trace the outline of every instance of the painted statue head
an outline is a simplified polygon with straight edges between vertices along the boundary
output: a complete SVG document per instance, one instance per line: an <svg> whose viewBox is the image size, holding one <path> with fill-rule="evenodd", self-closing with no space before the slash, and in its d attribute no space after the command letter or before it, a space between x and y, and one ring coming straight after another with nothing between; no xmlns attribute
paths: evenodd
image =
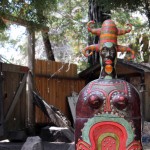
<svg viewBox="0 0 150 150"><path fill-rule="evenodd" d="M91 21L87 23L87 27L88 31L95 35L99 37L100 40L99 40L98 44L90 45L84 48L82 51L85 56L88 57L88 56L93 54L93 51L100 52L101 52L101 51L103 47L106 43L113 43L111 44L115 45L117 53L118 52L122 52L122 53L126 52L130 52L131 53L131 57L129 58L133 59L135 57L134 54L134 50L131 49L131 48L119 45L118 46L117 38L118 40L118 36L123 35L130 32L132 30L132 26L131 24L127 24L127 27L128 25L129 29L123 29L117 28L116 23L115 25L114 21L110 20L105 20L102 25L101 28L91 28L90 25L96 23L93 21ZM90 53L88 54L85 52L89 51L90 49Z"/></svg>
<svg viewBox="0 0 150 150"><path fill-rule="evenodd" d="M111 79L116 77L116 72L115 68L117 60L117 54L116 47L113 43L109 42L105 42L107 43L104 43L100 52L100 59L101 69L100 78L105 79Z"/></svg>

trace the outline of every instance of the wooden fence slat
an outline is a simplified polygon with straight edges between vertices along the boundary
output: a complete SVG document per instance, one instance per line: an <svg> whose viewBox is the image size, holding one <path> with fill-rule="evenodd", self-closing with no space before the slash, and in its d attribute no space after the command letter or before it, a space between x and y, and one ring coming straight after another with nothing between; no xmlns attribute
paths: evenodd
<svg viewBox="0 0 150 150"><path fill-rule="evenodd" d="M46 68L47 70L47 62L44 60L42 60L42 74L46 75L47 73Z"/></svg>
<svg viewBox="0 0 150 150"><path fill-rule="evenodd" d="M15 107L20 95L24 87L26 82L27 75L26 73L23 77L22 82L19 87L17 93L16 93L11 105L7 113L4 121L6 122L9 118L13 111Z"/></svg>
<svg viewBox="0 0 150 150"><path fill-rule="evenodd" d="M40 74L42 73L42 61L40 60L36 60L35 63L35 73Z"/></svg>
<svg viewBox="0 0 150 150"><path fill-rule="evenodd" d="M47 61L47 74L50 75L51 73L52 65L51 61Z"/></svg>

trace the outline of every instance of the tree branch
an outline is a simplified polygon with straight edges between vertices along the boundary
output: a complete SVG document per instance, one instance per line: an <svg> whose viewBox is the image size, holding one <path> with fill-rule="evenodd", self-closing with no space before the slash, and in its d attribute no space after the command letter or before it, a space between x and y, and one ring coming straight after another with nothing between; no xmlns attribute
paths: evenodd
<svg viewBox="0 0 150 150"><path fill-rule="evenodd" d="M45 32L48 32L49 30L49 28L45 26L41 25L43 24L38 24L31 21L29 21L16 17L9 14L6 14L2 12L0 12L0 18L1 18L5 21L10 21L16 24L18 24L26 27L31 28L34 30L41 30Z"/></svg>

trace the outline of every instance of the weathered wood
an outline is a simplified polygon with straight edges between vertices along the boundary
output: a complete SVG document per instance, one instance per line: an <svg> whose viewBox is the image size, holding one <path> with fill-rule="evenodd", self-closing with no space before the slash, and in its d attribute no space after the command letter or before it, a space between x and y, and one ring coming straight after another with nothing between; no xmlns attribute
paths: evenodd
<svg viewBox="0 0 150 150"><path fill-rule="evenodd" d="M17 73L27 73L29 69L28 68L28 67L21 66L17 65L10 64L2 63L2 71L12 72Z"/></svg>
<svg viewBox="0 0 150 150"><path fill-rule="evenodd" d="M51 78L60 77L76 78L78 77L77 72L77 65L75 64L64 63L64 64L60 62L49 61L43 60L36 60L35 72L36 70L35 74L41 75L45 75L51 77Z"/></svg>
<svg viewBox="0 0 150 150"><path fill-rule="evenodd" d="M88 68L80 73L79 72L79 77L83 78L87 78L91 76L91 75L97 71L101 71L100 70L101 67L99 63L96 64Z"/></svg>
<svg viewBox="0 0 150 150"><path fill-rule="evenodd" d="M145 96L143 104L144 105L143 108L144 118L146 121L150 121L150 114L149 116L150 108L150 73L145 73L145 85L144 98Z"/></svg>
<svg viewBox="0 0 150 150"><path fill-rule="evenodd" d="M13 98L14 98L20 83L20 82L23 78L23 74L12 72L3 71L3 79L4 79L2 83L3 97L3 110L5 118L8 111L11 106ZM5 132L10 131L19 130L25 128L25 121L26 105L24 105L26 101L26 87L24 87L22 92L19 97L19 101L17 103L14 110L11 114L10 118L8 120L6 124L5 122Z"/></svg>
<svg viewBox="0 0 150 150"><path fill-rule="evenodd" d="M54 75L56 76L52 77L51 78L52 74L47 75L45 74L46 75L42 74L35 74L35 76L40 77L50 78L48 79L52 78L53 79L60 79L73 80L78 80L80 78L76 77L66 77L59 75Z"/></svg>
<svg viewBox="0 0 150 150"><path fill-rule="evenodd" d="M78 95L73 95L69 97L68 98L68 102L70 107L71 113L75 124L76 114L76 104L78 99Z"/></svg>
<svg viewBox="0 0 150 150"><path fill-rule="evenodd" d="M28 74L27 81L28 87L27 96L28 94L27 101L27 125L29 129L33 130L35 123L35 109L33 103L33 97L32 92L34 89L34 82L33 78L35 70L35 32L30 29L28 29L28 66L30 70Z"/></svg>
<svg viewBox="0 0 150 150"><path fill-rule="evenodd" d="M3 99L2 86L3 79L2 70L2 63L0 63L0 74L1 72L0 77L0 136L2 136L4 134L3 129L3 123L2 125L3 121Z"/></svg>
<svg viewBox="0 0 150 150"><path fill-rule="evenodd" d="M8 120L12 113L16 105L18 100L19 100L19 97L24 87L26 82L27 74L25 74L21 82L20 81L20 85L12 101L12 103L5 117L5 121L4 119L5 122Z"/></svg>
<svg viewBox="0 0 150 150"><path fill-rule="evenodd" d="M32 30L43 30L41 31L48 32L49 30L49 28L45 26L41 25L43 24L38 24L31 21L29 21L16 17L9 14L6 14L0 11L0 18L2 18L4 20L10 21L16 24L18 24L24 26L28 28L32 28Z"/></svg>
<svg viewBox="0 0 150 150"><path fill-rule="evenodd" d="M64 114L59 111L61 110L59 110L55 107L53 105L49 105L35 92L33 92L35 104L39 107L50 120L50 121L56 125L56 126L61 127L66 127L71 126L70 121L63 115Z"/></svg>
<svg viewBox="0 0 150 150"><path fill-rule="evenodd" d="M117 74L121 75L124 74L132 74L136 72L140 72L139 73L143 71L141 70L139 70L139 69L128 65L122 62L119 62L116 66L117 70Z"/></svg>
<svg viewBox="0 0 150 150"><path fill-rule="evenodd" d="M85 83L85 81L83 80L78 79L78 80L59 79L54 79L43 77L36 77L36 88L42 97L48 104L53 105L58 108L70 119L72 119L72 115L71 117L69 106L66 98L71 95L72 91L79 93L82 88L84 87ZM40 112L37 108L36 111L36 123L46 123L46 119L45 121L44 116L41 117L42 119L40 119L41 114L41 110ZM46 86L45 84L44 81L45 82L47 82ZM45 80L46 78L46 81Z"/></svg>
<svg viewBox="0 0 150 150"><path fill-rule="evenodd" d="M85 84L85 80L82 80L78 78L77 71L77 66L74 64L70 64L70 67L68 71L68 67L69 63L63 65L65 66L59 71L58 71L62 66L63 64L59 62L50 61L40 60L36 60L35 73L35 80L36 88L39 93L42 97L48 104L53 105L61 110L68 118L72 120L72 117L70 113L69 105L67 101L67 97L70 96L73 91L79 93ZM48 123L48 121L43 114L37 107L36 109L36 123Z"/></svg>

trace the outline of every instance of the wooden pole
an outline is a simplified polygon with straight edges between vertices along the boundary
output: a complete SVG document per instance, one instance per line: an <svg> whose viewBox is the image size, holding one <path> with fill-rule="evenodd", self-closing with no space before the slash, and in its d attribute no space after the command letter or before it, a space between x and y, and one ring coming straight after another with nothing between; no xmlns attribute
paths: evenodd
<svg viewBox="0 0 150 150"><path fill-rule="evenodd" d="M0 136L3 136L4 132L3 127L3 120L4 116L3 111L3 97L2 84L3 80L2 67L2 63L0 63Z"/></svg>
<svg viewBox="0 0 150 150"><path fill-rule="evenodd" d="M28 63L29 71L27 81L27 88L28 86L27 91L28 89L27 94L27 128L29 129L29 133L32 134L33 134L35 130L34 131L35 123L35 110L33 102L33 95L32 93L34 89L34 80L35 64L35 31L30 28L28 28Z"/></svg>

